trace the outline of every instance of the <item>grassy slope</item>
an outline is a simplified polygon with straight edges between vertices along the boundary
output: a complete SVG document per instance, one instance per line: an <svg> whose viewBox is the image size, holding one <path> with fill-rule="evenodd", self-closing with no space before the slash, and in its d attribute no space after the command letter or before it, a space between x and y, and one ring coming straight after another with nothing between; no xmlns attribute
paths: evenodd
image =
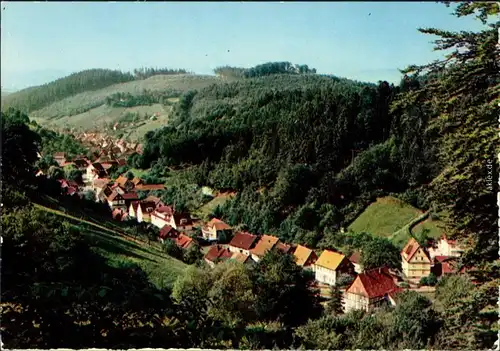
<svg viewBox="0 0 500 351"><path fill-rule="evenodd" d="M160 250L159 245L150 245L143 243L123 234L119 229L119 225L109 222L103 223L104 225L98 224L93 221L85 220L57 210L40 205L34 205L41 209L63 217L71 223L81 228L84 232L85 236L93 250L108 259L109 264L113 266L117 266L123 263L135 263L144 270L154 284L160 288L171 287L179 275L183 272L187 265L182 262L167 255Z"/></svg>
<svg viewBox="0 0 500 351"><path fill-rule="evenodd" d="M172 106L164 106L157 104L150 106L140 106L129 108L113 108L104 104L105 98L117 92L139 94L145 89L152 91L163 91L171 89L182 91L198 89L221 82L220 78L213 76L171 75L159 75L143 80L135 81L114 85L100 90L81 93L54 103L44 108L31 113L30 117L38 123L49 128L59 128L70 127L84 130L100 128L106 123L118 122L123 116L129 112L133 113L137 112L142 115L151 115L157 112L161 115L156 121L147 119L133 126L118 131L133 140L138 140L147 132L165 125L172 110ZM82 108L88 111L70 116L71 112ZM172 104L179 99L171 99Z"/></svg>
<svg viewBox="0 0 500 351"><path fill-rule="evenodd" d="M366 232L383 237L389 237L395 232L401 229L412 220L422 214L421 211L393 197L378 198L377 201L373 203L350 225L348 229L356 233L362 232Z"/></svg>

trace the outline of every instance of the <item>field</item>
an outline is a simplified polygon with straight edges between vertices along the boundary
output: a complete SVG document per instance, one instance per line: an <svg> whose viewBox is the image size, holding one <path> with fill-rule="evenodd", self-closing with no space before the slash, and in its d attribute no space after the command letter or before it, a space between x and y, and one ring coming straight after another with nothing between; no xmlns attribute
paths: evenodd
<svg viewBox="0 0 500 351"><path fill-rule="evenodd" d="M170 99L172 105L166 106L156 104L149 106L140 106L128 108L118 107L112 107L105 105L105 98L115 93L130 93L134 95L141 94L143 90L158 91L176 90L185 91L201 89L210 85L222 82L220 78L213 76L191 75L157 75L144 80L133 81L114 85L95 91L84 92L64 99L39 110L31 112L29 117L43 126L56 129L68 127L83 130L103 128L105 124L113 124L120 121L129 113L138 113L142 116L150 116L156 113L161 115L155 120L151 120L147 117L142 121L124 129L119 129L114 133L122 133L133 141L140 140L148 131L156 129L166 125L174 105L179 99Z"/></svg>
<svg viewBox="0 0 500 351"><path fill-rule="evenodd" d="M147 274L151 282L159 288L171 287L179 275L183 272L187 265L182 262L167 255L160 250L160 245L156 243L148 244L124 235L118 223L98 221L102 224L97 224L97 219L88 216L92 221L82 219L64 212L41 205L35 205L41 209L53 213L64 218L82 230L92 249L107 259L110 266L118 266L124 263L135 263Z"/></svg>
<svg viewBox="0 0 500 351"><path fill-rule="evenodd" d="M371 204L348 228L350 230L356 233L367 232L377 236L388 238L394 233L405 227L409 222L423 214L420 210L393 197L384 197Z"/></svg>
<svg viewBox="0 0 500 351"><path fill-rule="evenodd" d="M226 201L232 197L233 196L229 193L222 193L213 198L212 200L202 206L196 211L196 215L200 218L206 220L208 220L208 215L218 206L222 206Z"/></svg>

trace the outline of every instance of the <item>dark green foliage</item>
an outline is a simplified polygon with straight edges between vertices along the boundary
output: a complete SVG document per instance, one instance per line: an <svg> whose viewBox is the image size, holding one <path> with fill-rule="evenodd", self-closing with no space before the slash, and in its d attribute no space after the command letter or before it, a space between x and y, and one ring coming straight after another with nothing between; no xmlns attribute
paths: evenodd
<svg viewBox="0 0 500 351"><path fill-rule="evenodd" d="M269 62L264 64L258 65L252 68L248 69L244 71L244 76L247 78L266 76L274 74L312 74L316 73L316 69L309 69L308 65L295 65L289 62Z"/></svg>
<svg viewBox="0 0 500 351"><path fill-rule="evenodd" d="M361 259L361 264L365 270L379 267L386 265L391 268L401 270L401 261L400 250L393 245L390 240L384 238L372 237L374 238L361 247L362 252Z"/></svg>
<svg viewBox="0 0 500 351"><path fill-rule="evenodd" d="M342 313L343 313L343 296L338 286L334 286L330 287L330 298L327 303L325 310L326 313L330 315L338 315Z"/></svg>
<svg viewBox="0 0 500 351"><path fill-rule="evenodd" d="M87 154L88 150L76 140L73 135L69 134L62 134L36 125L35 130L41 138L41 144L40 146L41 152L44 157L47 156L52 155L57 152L62 152L66 153L66 158L71 159L75 157L75 156Z"/></svg>
<svg viewBox="0 0 500 351"><path fill-rule="evenodd" d="M183 253L182 249L178 246L176 244L172 239L167 238L163 243L163 247L166 253L169 255L178 259L182 259L183 257Z"/></svg>
<svg viewBox="0 0 500 351"><path fill-rule="evenodd" d="M320 312L319 303L314 290L310 285L309 277L305 275L302 269L294 263L294 258L290 255L281 253L276 250L270 250L250 273L251 279L253 283L253 291L257 298L255 309L259 320L272 321L280 321L285 325L290 327L302 324L312 317L318 316ZM294 303L292 301L300 301L300 304ZM294 308L289 307L293 304Z"/></svg>
<svg viewBox="0 0 500 351"><path fill-rule="evenodd" d="M9 109L6 113L0 112L2 127L1 141L2 143L2 171L1 173L2 181L17 185L32 184L34 180L34 165L38 158L37 155L41 141L40 136L29 128L27 124L29 120L27 116L17 111Z"/></svg>
<svg viewBox="0 0 500 351"><path fill-rule="evenodd" d="M184 251L183 257L183 261L188 264L194 264L198 262L203 259L203 254L198 244L193 244L189 246L189 248Z"/></svg>
<svg viewBox="0 0 500 351"><path fill-rule="evenodd" d="M150 68L142 67L144 68L134 69L133 73L135 78L135 79L140 80L146 79L153 76L158 75L171 75L186 74L189 72L184 69L180 69L158 68Z"/></svg>
<svg viewBox="0 0 500 351"><path fill-rule="evenodd" d="M133 76L128 73L104 69L91 69L82 71L40 86L28 88L9 95L2 103L7 107L12 107L27 113L37 110L70 96L83 92L97 90L108 86L133 80Z"/></svg>

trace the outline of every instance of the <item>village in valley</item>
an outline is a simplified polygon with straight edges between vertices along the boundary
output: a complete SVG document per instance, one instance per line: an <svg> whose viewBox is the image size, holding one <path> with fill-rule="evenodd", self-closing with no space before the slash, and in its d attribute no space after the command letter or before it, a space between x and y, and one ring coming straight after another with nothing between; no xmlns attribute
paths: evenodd
<svg viewBox="0 0 500 351"><path fill-rule="evenodd" d="M182 251L188 250L191 246L199 247L204 263L213 268L222 261L233 260L246 265L252 265L261 260L271 250L292 255L296 264L314 276L314 287L319 289L322 298L329 300L332 287L338 287L342 294L342 304L345 312L355 309L369 311L382 305L396 305L397 301L395 295L399 292L409 289L424 293L433 293L436 281L445 275L465 273L464 267L457 272L455 261L464 252L456 241L448 239L444 233L438 240L429 239L427 245L421 245L412 237L401 251L401 271L397 271L386 266L364 270L361 262L362 252L357 251L348 256L333 247L325 250L318 250L299 245L282 242L278 237L269 234L259 235L235 229L220 219L212 218L208 221L203 221L186 212L176 211L175 204L166 204L158 196L148 195L140 199L138 192L156 193L165 189L165 184L146 184L140 177L123 174L113 179L108 171L113 167L121 167L127 165L127 157L134 153L141 153L141 145L128 145L122 141L116 142L98 134L88 134L78 139L83 142L92 150L95 159L91 160L85 155L76 156L71 160L67 159L65 153L57 152L52 156L61 167L72 166L82 172L82 183L73 180L59 179L63 195L83 197L84 192L90 190L95 196L94 202L106 204L110 208L112 219L116 221L135 221L139 224L157 228L157 241L163 244L170 240ZM38 171L37 175L42 175L43 171ZM437 280L432 283L427 280Z"/></svg>

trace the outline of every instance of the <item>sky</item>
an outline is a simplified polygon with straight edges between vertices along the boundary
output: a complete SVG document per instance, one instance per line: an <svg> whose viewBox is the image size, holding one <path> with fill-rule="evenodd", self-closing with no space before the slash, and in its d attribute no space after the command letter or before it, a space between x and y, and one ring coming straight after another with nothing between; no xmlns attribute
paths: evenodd
<svg viewBox="0 0 500 351"><path fill-rule="evenodd" d="M451 8L432 2L187 2L2 2L1 33L1 78L2 90L15 90L44 83L84 69L105 68L129 71L141 67L183 68L199 74L212 74L215 67L224 65L250 67L270 61L288 61L298 64L307 64L321 73L370 82L381 80L398 83L401 76L398 70L413 64L425 64L443 55L433 51L432 37L418 32L418 27L434 27L450 30L477 30L481 28L480 22L472 18L457 18L451 15Z"/></svg>

